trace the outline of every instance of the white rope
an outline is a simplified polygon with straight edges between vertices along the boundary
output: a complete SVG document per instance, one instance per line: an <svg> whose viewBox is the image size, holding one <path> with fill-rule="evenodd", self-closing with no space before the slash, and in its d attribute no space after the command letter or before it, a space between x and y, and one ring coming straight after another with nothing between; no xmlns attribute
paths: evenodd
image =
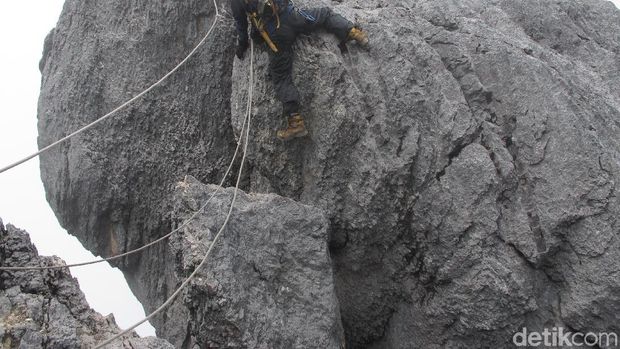
<svg viewBox="0 0 620 349"><path fill-rule="evenodd" d="M221 16L217 5L216 0L214 2L216 13L213 23L204 37L190 53L175 67L156 82L146 89L107 114L87 125L60 139L32 154L18 161L0 169L0 174L7 171L28 161L53 148L75 136L91 128L112 116L146 94L159 85L175 72L190 59L203 44L211 34Z"/></svg>
<svg viewBox="0 0 620 349"><path fill-rule="evenodd" d="M251 113L253 94L254 77L253 66L254 44L250 41L251 50L250 57L249 90L248 97L247 112L245 117L248 125L245 136L244 153L242 159L233 196L228 213L223 224L214 238L201 262L189 276L180 286L162 305L149 315L143 319L122 332L97 345L94 349L100 349L111 343L115 340L127 334L142 324L148 321L158 314L171 304L180 293L191 281L205 264L216 243L217 243L222 233L227 225L232 213L236 199L248 148L251 119ZM241 137L244 137L242 132Z"/></svg>
<svg viewBox="0 0 620 349"><path fill-rule="evenodd" d="M162 237L138 248L116 255L91 261L65 265L47 266L31 266L9 267L0 266L0 271L19 271L42 270L48 270L70 268L83 266L112 261L126 256L140 252L167 239L171 236L185 227L206 208L213 198L221 189L233 166L242 143L240 139L238 143L231 161L218 187L211 195L207 201L185 221L181 225ZM241 133L242 135L246 126L247 118L245 118L241 128Z"/></svg>
<svg viewBox="0 0 620 349"><path fill-rule="evenodd" d="M199 213L203 211L220 189L228 175L233 165L239 150L241 144L241 140L238 144L230 164L218 188L204 204L187 220L178 227L160 238L141 247L117 255L99 259L92 261L57 266L35 267L6 267L0 266L0 270L7 271L50 270L77 267L112 261L144 250L165 240L189 224ZM219 10L216 1L214 0L216 13L214 22L203 39L199 43L189 54L185 59L178 64L175 68L146 90L106 115L92 123L64 138L42 149L38 152L12 165L3 168L0 173L4 172L46 151L68 139L104 120L145 94L162 82L182 66L197 50L206 40L210 35L217 22L218 17L220 17ZM241 131L242 134L246 123L245 119Z"/></svg>

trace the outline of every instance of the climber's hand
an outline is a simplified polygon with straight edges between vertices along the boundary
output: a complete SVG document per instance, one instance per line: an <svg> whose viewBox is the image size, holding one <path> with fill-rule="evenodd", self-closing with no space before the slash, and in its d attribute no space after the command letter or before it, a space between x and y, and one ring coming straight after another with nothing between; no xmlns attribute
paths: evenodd
<svg viewBox="0 0 620 349"><path fill-rule="evenodd" d="M249 44L248 40L239 40L237 46L236 52L236 56L240 59L244 59L244 55L249 45Z"/></svg>

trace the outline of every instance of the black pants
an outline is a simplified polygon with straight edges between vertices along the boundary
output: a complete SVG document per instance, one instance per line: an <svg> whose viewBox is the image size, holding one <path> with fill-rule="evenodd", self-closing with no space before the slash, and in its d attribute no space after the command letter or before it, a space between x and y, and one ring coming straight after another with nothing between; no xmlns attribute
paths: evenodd
<svg viewBox="0 0 620 349"><path fill-rule="evenodd" d="M292 74L292 70L294 54L293 47L295 41L298 34L306 34L320 29L324 29L329 32L335 34L341 41L345 41L349 32L353 27L352 23L340 15L335 13L329 7L301 10L306 16L296 10L282 18L280 28L275 30L271 37L278 49L277 53L271 52L270 59L270 71L276 92L276 97L283 103L283 111L285 115L289 115L293 113L299 112L299 105L300 97L299 92L293 81Z"/></svg>

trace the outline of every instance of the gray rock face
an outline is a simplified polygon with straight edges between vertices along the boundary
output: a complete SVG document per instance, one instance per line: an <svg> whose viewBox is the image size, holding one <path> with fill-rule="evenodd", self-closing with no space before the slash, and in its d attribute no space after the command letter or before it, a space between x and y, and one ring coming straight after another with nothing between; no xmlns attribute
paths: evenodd
<svg viewBox="0 0 620 349"><path fill-rule="evenodd" d="M335 291L327 241L328 221L320 210L271 194L246 194L240 191L236 200L231 219L205 266L184 293L183 304L189 314L188 333L182 347L233 348L339 348L344 339ZM232 199L234 188L228 188L217 193L204 212L195 219L177 235L173 236L170 243L171 254L176 256L175 270L179 276L184 278L196 268L225 220ZM178 192L174 201L179 223L185 220L205 202L215 190L217 186L206 186L189 177L178 185ZM172 308L172 314L180 311Z"/></svg>
<svg viewBox="0 0 620 349"><path fill-rule="evenodd" d="M301 39L297 52L296 81L303 95L311 137L292 144L280 144L272 135L281 122L271 86L260 80L256 100L257 127L251 154L254 165L255 191L273 191L326 209L332 221L335 272L344 325L351 347L399 348L460 347L508 347L513 334L522 327L541 330L543 326L561 326L583 331L618 331L618 281L610 270L618 270L617 205L619 94L617 90L620 67L617 47L620 15L612 4L593 1L454 2L421 1L402 6L387 6L369 11L346 2L336 10L356 19L372 34L372 51L364 52L350 45L348 54L341 55L333 37ZM246 89L247 62L235 64L232 106L240 106ZM258 56L258 77L267 74L266 52ZM235 108L232 117L241 119L244 108Z"/></svg>
<svg viewBox="0 0 620 349"><path fill-rule="evenodd" d="M77 282L67 271L61 270L0 272L0 338L3 349L22 348L91 348L106 339L120 332L112 315L104 317L94 311L89 307ZM0 221L0 266L46 266L61 265L65 263L56 257L41 257L31 243L26 232L9 225L6 232ZM133 333L109 345L110 349L122 349L130 347L137 349L173 349L172 345L163 340L152 337L140 338Z"/></svg>
<svg viewBox="0 0 620 349"><path fill-rule="evenodd" d="M227 60L232 51L229 46L217 44L231 35L229 27L219 26L201 51L171 78L141 100L113 118L56 149L41 159L42 177L54 179L48 183L49 202L58 215L61 225L73 232L82 231L83 244L96 253L107 256L139 246L168 230L170 223L164 216L169 210L165 197L172 192L173 183L190 174L202 180L221 177L235 145L229 118L230 65ZM211 1L167 1L150 4L142 1L93 1L67 0L57 27L48 35L41 64L43 78L39 110L39 144L44 145L105 114L143 90L177 65L205 34L214 10ZM143 277L139 271L151 268L150 261L159 257L157 251L150 251L140 257L125 261L128 279ZM161 295L150 294L150 287L135 287L141 282L137 280L129 283L141 299L160 299Z"/></svg>
<svg viewBox="0 0 620 349"><path fill-rule="evenodd" d="M329 222L330 253L338 305L325 302L323 322L289 324L310 337L338 341L334 316L340 316L347 348L511 347L512 335L524 327L534 331L559 326L578 332L619 332L620 247L618 238L620 151L620 12L609 2L594 0L453 1L435 0L369 1L347 0L329 4L348 18L358 21L371 35L371 51L363 51L352 44L342 53L335 38L325 34L299 38L294 72L311 136L284 145L275 139L275 132L284 122L267 73L267 51L260 46L256 55L255 118L248 155L250 167L242 187L247 191L277 194L324 212ZM187 173L206 183L217 183L230 158L241 123L247 91L248 60L233 60L234 30L228 19L201 53L166 84L118 118L42 158L42 176L51 204L63 224L92 250L105 255L130 249L165 233L186 211L172 188ZM175 64L205 32L204 20L214 13L208 2L98 2L69 1L46 46L39 120L41 146L115 106ZM253 329L238 315L241 310L259 327L286 318L272 303L282 299L272 288L281 280L269 279L278 264L259 282L244 271L213 292L207 284L194 290L228 302L215 312L207 312L209 301L187 307L201 297L186 297L169 314L154 320L159 334L182 348L201 341L231 341L229 347L259 345ZM183 232L195 242L174 241L120 263L133 289L149 310L155 308L178 284L204 250L207 222L203 234L197 227ZM252 226L276 222L280 209L265 201L262 216L233 218L240 239ZM259 306L231 290L252 284L266 300L264 318L254 317ZM319 274L310 274L326 254L305 255L297 273L313 280L330 273L322 266ZM222 280L239 261L221 253L217 270L206 270L204 280ZM254 259L241 255L241 261L271 259L275 253L258 249ZM231 247L232 240L223 240L223 252L244 253ZM252 239L252 248L272 246L282 234L269 244ZM316 288L329 294L328 278ZM299 0L299 5L317 6L325 3ZM221 328L205 329L226 318ZM281 247L301 251L294 242ZM230 320L238 332L224 326Z"/></svg>

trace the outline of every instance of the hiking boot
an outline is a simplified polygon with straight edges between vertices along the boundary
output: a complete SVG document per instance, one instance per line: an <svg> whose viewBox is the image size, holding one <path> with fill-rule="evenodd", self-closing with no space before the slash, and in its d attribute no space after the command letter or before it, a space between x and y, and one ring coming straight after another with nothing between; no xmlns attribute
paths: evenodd
<svg viewBox="0 0 620 349"><path fill-rule="evenodd" d="M356 27L353 27L350 31L348 35L348 40L355 40L359 45L363 47L367 47L369 43L369 41L367 33Z"/></svg>
<svg viewBox="0 0 620 349"><path fill-rule="evenodd" d="M295 138L306 136L308 133L305 127L305 124L303 119L299 113L294 113L289 116L288 123L288 128L284 130L277 130L277 137L281 140L286 141Z"/></svg>

